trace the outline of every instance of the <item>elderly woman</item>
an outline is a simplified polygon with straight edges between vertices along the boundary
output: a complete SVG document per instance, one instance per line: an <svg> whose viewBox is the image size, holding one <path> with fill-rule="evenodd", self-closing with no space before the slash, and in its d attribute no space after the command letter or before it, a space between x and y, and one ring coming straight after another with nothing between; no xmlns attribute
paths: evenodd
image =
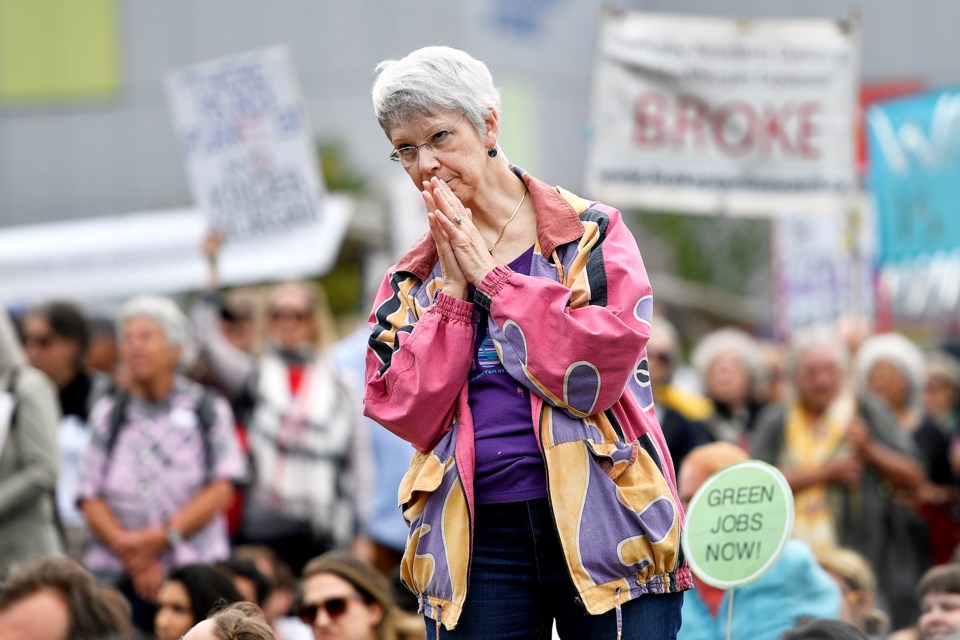
<svg viewBox="0 0 960 640"><path fill-rule="evenodd" d="M793 398L784 404L771 405L758 417L752 441L753 456L781 468L795 495L795 519L794 536L807 541L817 552L839 543L861 553L871 564L878 577L885 605L892 611L895 624L911 617L913 579L910 558L913 548L905 533L907 513L889 497L894 490L913 491L921 482L924 474L914 455L912 444L884 405L868 394L855 398L843 390L847 361L845 347L827 329L812 329L795 336L787 368L793 387Z"/></svg>
<svg viewBox="0 0 960 640"><path fill-rule="evenodd" d="M956 481L950 462L949 450L952 433L925 410L924 394L927 383L924 356L920 349L904 336L894 332L870 337L863 342L857 357L857 378L861 389L874 394L887 403L897 417L899 425L912 439L920 455L926 471L926 479L912 495L906 496L914 505L927 523L927 541L932 563L937 564L949 562L960 539L960 525L953 515L953 505L957 502Z"/></svg>
<svg viewBox="0 0 960 640"><path fill-rule="evenodd" d="M755 397L755 392L763 376L762 352L757 342L744 331L733 328L723 328L708 334L695 346L691 359L693 365L702 379L704 393L714 404L714 414L706 420L707 427L714 439L747 448L750 433L753 428L755 419L762 407Z"/></svg>
<svg viewBox="0 0 960 640"><path fill-rule="evenodd" d="M422 192L430 231L386 274L370 317L372 330L366 368L365 412L417 448L398 495L411 530L401 568L403 582L418 596L431 639L445 626L455 638L541 637L554 621L562 638L673 638L679 626L683 591L693 585L678 545L682 522L671 460L654 411L645 349L652 318L652 294L636 242L617 210L544 183L506 161L500 147L500 96L485 65L460 50L429 46L380 65L372 95L377 118L393 149L390 154Z"/></svg>
<svg viewBox="0 0 960 640"><path fill-rule="evenodd" d="M94 536L85 553L84 564L102 580L118 586L133 600L135 621L140 629L152 630L153 614L152 603L167 571L177 565L226 559L229 551L224 511L232 496L234 483L244 476L246 466L234 434L232 414L225 399L176 373L190 345L187 319L170 299L145 296L125 302L118 314L121 358L129 376L129 392L101 399L91 413L92 438L81 467L80 494L82 508Z"/></svg>

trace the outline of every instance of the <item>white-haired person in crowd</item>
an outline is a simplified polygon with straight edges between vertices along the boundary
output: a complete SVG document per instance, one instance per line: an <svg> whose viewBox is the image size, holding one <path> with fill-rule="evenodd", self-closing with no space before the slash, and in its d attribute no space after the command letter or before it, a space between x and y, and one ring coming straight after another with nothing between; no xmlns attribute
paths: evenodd
<svg viewBox="0 0 960 640"><path fill-rule="evenodd" d="M704 393L714 404L714 412L705 422L714 440L729 442L747 449L749 445L749 434L753 431L754 422L762 406L757 400L755 393L763 377L762 353L756 340L744 331L734 328L723 328L707 334L695 346L691 359L693 365L701 377Z"/></svg>
<svg viewBox="0 0 960 640"><path fill-rule="evenodd" d="M179 374L179 369L190 360L192 348L188 321L171 299L143 295L127 302L119 309L117 320L121 359L129 377L128 390L100 400L91 412L91 441L81 465L80 501L93 535L84 555L84 563L101 581L118 586L131 600L136 626L143 630L152 630L155 598L168 570L189 563L207 563L228 557L229 547L224 511L233 494L234 484L245 476L245 462L234 434L232 413L226 399Z"/></svg>
<svg viewBox="0 0 960 640"><path fill-rule="evenodd" d="M927 541L932 563L937 564L949 561L960 538L960 524L953 515L953 507L957 500L956 478L951 467L949 453L952 434L933 416L926 412L924 400L925 387L928 383L924 354L913 342L898 333L888 333L873 336L864 341L857 356L857 377L861 390L875 394L887 403L896 416L901 427L912 439L919 452L926 471L926 479L914 493L904 497L917 508L928 526Z"/></svg>
<svg viewBox="0 0 960 640"><path fill-rule="evenodd" d="M814 328L799 333L793 338L787 369L792 388L787 402L768 406L758 418L751 443L753 456L779 467L796 495L794 536L807 541L817 552L838 544L857 550L869 561L878 578L882 603L891 613L894 623L914 617L916 604L912 587L923 568L909 530L910 513L890 498L890 490L914 491L923 480L923 471L910 438L897 424L890 410L871 394L854 395L845 384L848 361L847 351L833 330Z"/></svg>

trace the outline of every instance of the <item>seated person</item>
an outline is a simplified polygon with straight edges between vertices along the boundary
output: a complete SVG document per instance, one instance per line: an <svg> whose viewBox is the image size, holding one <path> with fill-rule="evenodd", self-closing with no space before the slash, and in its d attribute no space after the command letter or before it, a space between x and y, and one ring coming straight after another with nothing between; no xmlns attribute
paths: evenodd
<svg viewBox="0 0 960 640"><path fill-rule="evenodd" d="M732 619L733 637L775 638L805 621L820 618L839 618L841 610L841 593L837 585L817 563L809 547L803 542L791 540L768 572L755 582L737 589ZM697 579L695 589L686 593L682 610L683 623L677 638L681 640L721 640L727 637L727 608L730 596L728 591L715 588ZM750 459L743 450L730 443L716 442L693 449L683 462L678 475L678 490L681 502L686 505L704 482L719 469Z"/></svg>

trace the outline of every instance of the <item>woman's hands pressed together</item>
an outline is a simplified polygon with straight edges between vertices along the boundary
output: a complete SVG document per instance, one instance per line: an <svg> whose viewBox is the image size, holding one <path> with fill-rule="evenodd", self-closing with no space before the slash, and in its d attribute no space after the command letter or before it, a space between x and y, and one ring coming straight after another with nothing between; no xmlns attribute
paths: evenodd
<svg viewBox="0 0 960 640"><path fill-rule="evenodd" d="M444 278L443 292L465 301L468 284L477 285L497 264L487 250L485 241L474 223L471 210L465 207L444 181L435 177L428 181L424 181L422 195L426 205L429 228L437 247Z"/></svg>

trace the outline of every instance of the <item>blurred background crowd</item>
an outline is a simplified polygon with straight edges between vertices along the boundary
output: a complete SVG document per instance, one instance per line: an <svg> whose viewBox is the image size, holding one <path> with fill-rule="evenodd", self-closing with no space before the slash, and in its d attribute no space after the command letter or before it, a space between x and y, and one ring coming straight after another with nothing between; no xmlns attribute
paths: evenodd
<svg viewBox="0 0 960 640"><path fill-rule="evenodd" d="M371 285L425 227L415 193L391 164L368 103L375 63L439 41L468 50L504 79L504 149L517 164L590 198L581 183L590 139L591 41L602 14L600 2L482 0L453 13L422 3L351 2L334 9L311 1L136 4L122 0L93 0L81 9L66 0L0 0L0 526L0 638L181 638L220 602L256 602L276 638L422 638L424 626L398 572L407 532L397 505L397 488L413 452L410 446L363 417L361 401ZM738 592L733 636L773 637L817 619L842 620L862 635L794 635L785 637L939 638L960 626L960 291L955 251L918 255L916 266L890 271L889 250L873 246L864 208L835 226L820 218L803 234L841 235L839 262L804 263L808 278L786 294L783 275L792 269L772 220L622 207L647 265L657 304L647 353L655 406L686 499L712 472L742 459L761 459L781 469L795 494L795 538L770 574ZM90 264L63 258L71 236L98 243L145 211L173 220L192 199L161 88L164 74L193 63L286 42L299 70L325 195L350 202L344 226L305 239L325 253L317 262L243 278L234 266L258 260L257 246L204 224L174 231L191 269L156 267L143 287L128 281L108 294L86 275ZM957 82L954 29L960 9L946 0L914 8L887 0L862 7L858 114L879 96L906 95ZM754 18L842 18L850 12L832 1L620 2L622 10ZM725 638L729 594L700 585L686 596L681 638ZM879 234L949 239L956 228L917 188L908 216ZM947 119L933 151L957 155L958 125ZM858 157L856 193L867 191L868 158ZM69 226L93 218L101 227ZM135 263L112 265L113 276Z"/></svg>

